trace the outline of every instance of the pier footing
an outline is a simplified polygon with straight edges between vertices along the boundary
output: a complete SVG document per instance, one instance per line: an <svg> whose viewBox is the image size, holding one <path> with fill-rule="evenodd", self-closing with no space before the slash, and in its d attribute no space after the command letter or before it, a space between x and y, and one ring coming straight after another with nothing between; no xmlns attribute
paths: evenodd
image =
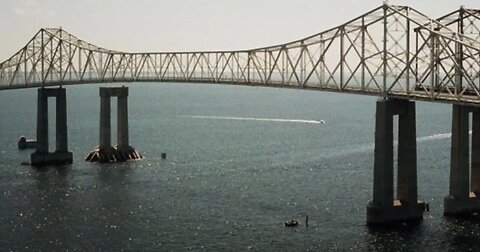
<svg viewBox="0 0 480 252"><path fill-rule="evenodd" d="M468 215L474 213L480 212L480 198L476 196L472 191L468 198L455 198L451 196L447 196L444 200L444 215L449 216L457 216Z"/></svg>
<svg viewBox="0 0 480 252"><path fill-rule="evenodd" d="M106 163L117 162L125 162L131 160L138 160L144 157L132 147L130 146L127 148L117 149L116 147L104 148L97 147L96 149L89 153L85 160L92 162Z"/></svg>
<svg viewBox="0 0 480 252"><path fill-rule="evenodd" d="M31 164L35 166L54 165L58 165L71 164L73 159L73 154L70 152L59 152L41 153L37 153L35 152L31 154Z"/></svg>
<svg viewBox="0 0 480 252"><path fill-rule="evenodd" d="M415 204L403 204L398 200L394 200L393 205L389 206L381 206L375 205L371 202L367 207L367 223L370 225L376 225L395 222L404 221L419 221L423 219L423 213L425 212L427 203L419 201Z"/></svg>

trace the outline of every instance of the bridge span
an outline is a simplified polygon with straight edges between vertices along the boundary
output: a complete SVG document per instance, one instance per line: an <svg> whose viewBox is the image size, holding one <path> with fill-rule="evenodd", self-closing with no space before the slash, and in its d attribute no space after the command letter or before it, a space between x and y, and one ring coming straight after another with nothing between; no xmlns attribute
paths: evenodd
<svg viewBox="0 0 480 252"><path fill-rule="evenodd" d="M156 52L136 53L105 49L82 40L60 28L43 28L20 50L0 65L0 90L38 88L37 148L32 155L32 164L41 165L54 162L67 163L72 162L72 155L68 150L65 86L94 83L167 82L211 83L320 90L378 96L376 116L373 199L367 207L367 223L373 224L422 218L426 205L417 198L416 129L415 100L453 103L451 154L450 191L445 200L445 214L455 215L480 211L480 200L477 196L480 191L480 10L461 8L438 18L432 18L410 7L385 4L336 27L289 43L246 50L186 52ZM89 160L110 162L141 158L140 154L128 145L127 88L101 88L101 99L100 147L89 155ZM57 152L48 154L48 109L45 100L50 96L57 97ZM112 147L110 141L110 99L118 96L119 118L118 150ZM397 188L394 188L393 116L398 116L398 151ZM471 149L469 135L469 112L473 114Z"/></svg>

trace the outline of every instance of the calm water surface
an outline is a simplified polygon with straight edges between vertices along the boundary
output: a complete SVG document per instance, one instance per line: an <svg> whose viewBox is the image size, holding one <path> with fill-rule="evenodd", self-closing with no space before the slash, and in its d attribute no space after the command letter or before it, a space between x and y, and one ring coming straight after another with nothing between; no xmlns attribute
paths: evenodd
<svg viewBox="0 0 480 252"><path fill-rule="evenodd" d="M5 251L100 250L173 250L255 250L259 251L352 250L480 250L480 219L462 220L448 219L442 216L443 200L448 191L449 151L451 106L443 104L417 103L419 197L431 204L423 222L417 225L400 224L393 227L370 229L365 224L367 203L372 196L374 117L376 98L298 90L212 85L172 84L130 84L129 104L130 143L145 156L144 160L122 164L99 165L83 161L84 156L98 144L99 106L98 85L73 86L67 87L69 147L74 154L74 163L69 166L34 168L19 164L28 160L31 150L19 151L15 146L20 135L35 138L36 126L36 90L0 91L0 248ZM325 124L289 122L217 119L212 117L264 118L277 119L324 120ZM302 222L307 214L309 218L309 227L284 228L283 220L298 219ZM167 160L160 159L160 152L167 152ZM54 130L51 126L51 144L54 140ZM50 113L52 126L55 115Z"/></svg>

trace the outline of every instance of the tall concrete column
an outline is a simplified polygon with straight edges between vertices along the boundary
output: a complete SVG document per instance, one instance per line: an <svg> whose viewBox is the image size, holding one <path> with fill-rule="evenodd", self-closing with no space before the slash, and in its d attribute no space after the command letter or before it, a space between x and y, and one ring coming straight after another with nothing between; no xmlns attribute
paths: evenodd
<svg viewBox="0 0 480 252"><path fill-rule="evenodd" d="M38 89L37 112L37 140L36 153L43 154L49 152L49 148L48 115L48 97L44 88Z"/></svg>
<svg viewBox="0 0 480 252"><path fill-rule="evenodd" d="M35 152L31 154L31 165L71 164L73 160L72 153L68 151L67 113L66 92L65 88L39 88L38 93L37 129L37 147ZM48 97L56 97L56 149L54 153L49 152L48 125Z"/></svg>
<svg viewBox="0 0 480 252"><path fill-rule="evenodd" d="M101 95L103 94L100 91L100 120L99 147L102 149L110 148L111 146L111 97L106 94Z"/></svg>
<svg viewBox="0 0 480 252"><path fill-rule="evenodd" d="M457 199L465 199L469 197L469 124L469 116L467 107L455 104L453 105L452 124L451 151L450 187L449 195Z"/></svg>
<svg viewBox="0 0 480 252"><path fill-rule="evenodd" d="M129 160L135 160L143 158L134 148L129 145L128 122L128 87L113 87L111 88L100 88L101 105L100 106L100 146L91 152L86 158L87 161L104 163L109 162L123 162ZM111 117L110 101L111 97L118 97L117 108L118 113L117 118L117 143L116 147L111 146Z"/></svg>
<svg viewBox="0 0 480 252"><path fill-rule="evenodd" d="M480 124L479 109L459 104L453 104L452 125L451 152L450 183L449 194L444 201L444 215L459 215L468 214L476 212L480 212L480 200L476 194L479 190L480 164ZM469 153L470 146L469 139L469 113L473 111L472 136L472 154Z"/></svg>
<svg viewBox="0 0 480 252"><path fill-rule="evenodd" d="M68 152L68 143L67 122L67 114L66 93L66 89L59 89L56 100L56 152Z"/></svg>
<svg viewBox="0 0 480 252"><path fill-rule="evenodd" d="M376 121L375 128L374 173L373 204L380 206L393 206L393 198L394 194L393 187L393 120L390 109L390 102L386 100L378 100L376 104Z"/></svg>
<svg viewBox="0 0 480 252"><path fill-rule="evenodd" d="M117 129L118 127L117 136L117 145L119 149L124 149L128 148L129 144L128 123L128 101L127 96L122 96L118 97L118 104Z"/></svg>
<svg viewBox="0 0 480 252"><path fill-rule="evenodd" d="M425 208L425 203L418 201L417 190L416 134L415 103L405 100L388 99L377 101L376 108L374 174L374 180L373 199L369 204L367 208L367 224L382 224L390 222L412 220L421 220L423 216L423 212ZM394 196L394 164L393 149L394 145L393 136L393 117L399 114L398 157L397 200Z"/></svg>
<svg viewBox="0 0 480 252"><path fill-rule="evenodd" d="M397 199L403 203L416 204L418 199L417 184L417 161L416 138L416 121L415 102L407 101L402 101L401 108L402 111L399 113L398 152Z"/></svg>
<svg viewBox="0 0 480 252"><path fill-rule="evenodd" d="M471 191L475 193L478 198L480 195L480 109L476 108L473 112L472 133L472 143L471 150L472 148L471 159Z"/></svg>

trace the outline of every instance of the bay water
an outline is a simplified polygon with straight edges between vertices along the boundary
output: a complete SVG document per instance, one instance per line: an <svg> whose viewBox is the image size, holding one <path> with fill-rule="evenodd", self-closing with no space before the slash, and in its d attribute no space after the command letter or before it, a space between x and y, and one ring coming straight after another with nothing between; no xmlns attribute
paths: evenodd
<svg viewBox="0 0 480 252"><path fill-rule="evenodd" d="M396 250L449 250L480 249L480 218L456 219L443 217L443 199L448 193L450 149L451 105L437 103L417 102L418 170L419 198L430 204L430 212L425 213L423 222L415 225L403 223L389 227L373 228L366 227L366 205L372 197L374 130L376 97L299 90L221 85L166 83L129 83L129 114L130 144L144 156L144 160L115 164L101 164L85 162L84 157L99 144L99 85L67 86L69 148L75 157L72 165L35 168L21 163L29 160L31 150L18 150L16 144L21 135L34 139L36 132L36 89L0 91L0 251L122 251L171 251L198 250L261 251ZM54 103L50 102L50 145L54 146ZM300 225L294 228L285 228L284 220L299 219ZM112 131L115 140L115 102L113 98ZM161 153L167 153L167 159L161 159ZM307 228L304 220L308 214L309 220Z"/></svg>

